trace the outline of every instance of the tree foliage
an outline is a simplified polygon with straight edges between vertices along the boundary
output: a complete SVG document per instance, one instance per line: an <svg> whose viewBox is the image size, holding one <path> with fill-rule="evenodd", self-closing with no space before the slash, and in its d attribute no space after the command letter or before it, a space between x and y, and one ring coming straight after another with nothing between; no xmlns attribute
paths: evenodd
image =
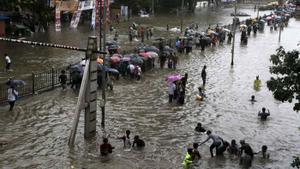
<svg viewBox="0 0 300 169"><path fill-rule="evenodd" d="M276 75L276 77L271 77L271 79L267 82L267 86L273 93L274 98L283 102L287 101L292 102L295 98L297 101L297 103L295 103L294 108L295 112L300 110L300 64L299 51L295 50L287 52L285 51L283 47L281 47L276 50L278 52L275 54L271 55L270 61L272 62L273 66L270 67L270 73Z"/></svg>
<svg viewBox="0 0 300 169"><path fill-rule="evenodd" d="M292 158L294 158L291 164L292 167L295 168L300 169L300 158L295 156Z"/></svg>
<svg viewBox="0 0 300 169"><path fill-rule="evenodd" d="M20 14L29 14L29 12L32 16L32 22L35 24L39 25L45 29L49 28L48 27L48 22L52 21L53 15L53 9L49 8L46 0L0 0L0 5L2 8L2 10L9 11L13 11Z"/></svg>

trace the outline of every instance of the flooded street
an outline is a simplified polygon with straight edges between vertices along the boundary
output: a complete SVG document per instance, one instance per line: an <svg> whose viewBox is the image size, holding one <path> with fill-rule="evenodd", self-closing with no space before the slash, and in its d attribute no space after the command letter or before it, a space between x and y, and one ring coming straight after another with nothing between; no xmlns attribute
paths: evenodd
<svg viewBox="0 0 300 169"><path fill-rule="evenodd" d="M195 142L206 140L206 135L194 132L194 127L199 122L229 142L233 139L239 140L244 139L252 146L255 152L259 152L262 145L267 145L271 154L270 160L262 161L255 158L252 169L288 169L294 155L300 155L300 115L292 110L293 104L276 101L268 90L265 82L270 79L269 67L270 63L269 59L278 47L282 46L289 50L298 48L300 21L291 18L288 27L283 30L280 44L278 40L278 31L270 32L269 27L265 26L265 32L249 37L247 46L240 45L240 33L237 34L234 68L230 66L231 46L226 44L213 48L209 48L204 52L195 49L189 56L182 56L176 71L165 69L161 70L157 68L144 74L142 81L131 81L123 79L116 83L113 92L109 91L107 101L106 127L105 131L101 130L100 124L101 116L99 104L97 117L98 134L94 140L86 141L83 137L83 112L80 120L74 149L70 149L67 144L73 119L77 96L73 91L63 92L59 89L24 99L17 103L15 112L7 112L4 106L0 106L0 138L8 143L0 148L0 168L6 169L17 168L83 168L92 169L96 168L111 169L150 169L157 168L168 169L181 168L181 163L187 148ZM27 46L18 47L18 50L13 50L17 45L0 42L0 50L11 54L16 66L21 68L14 73L24 71L41 70L53 65L66 64L80 60L84 54L54 49L34 48L29 51ZM165 76L176 73L189 74L185 104L181 106L168 103L167 86L165 80ZM209 152L210 142L198 147L203 159L197 168L212 169L226 169L241 168L238 164L238 159L233 159L226 154L224 158L211 158ZM74 32L69 31L55 34L51 32L47 37L36 34L33 39L67 44L85 47L87 36L94 34L80 28L78 32L84 32L78 36L74 36ZM132 136L139 135L146 143L146 148L141 151L133 150L129 152L123 150L123 142L116 138L123 135L126 129L131 130ZM220 12L221 17L197 18L204 11L199 11L197 15L186 21L190 23L194 19L201 23L200 28L206 28L208 24L229 23L232 19L227 15L233 10L225 9ZM107 162L100 162L98 149L104 132L111 135L109 140L115 148L111 160ZM207 64L207 85L205 89L207 97L206 101L200 102L195 100L198 88L202 84L201 73L202 66ZM271 111L271 117L263 123L257 118L257 113L263 106ZM253 86L253 81L258 74L263 84L260 91L254 91ZM251 95L255 95L258 101L252 105L249 101ZM163 27L166 21L162 18L156 27ZM175 25L175 21L171 21L170 25ZM22 63L29 66L22 68Z"/></svg>

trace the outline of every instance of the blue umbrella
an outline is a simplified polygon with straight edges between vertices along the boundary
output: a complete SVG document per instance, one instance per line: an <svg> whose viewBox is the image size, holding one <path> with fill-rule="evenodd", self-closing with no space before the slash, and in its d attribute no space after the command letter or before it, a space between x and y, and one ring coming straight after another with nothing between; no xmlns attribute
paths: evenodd
<svg viewBox="0 0 300 169"><path fill-rule="evenodd" d="M18 87L26 85L25 81L21 80L10 80L5 84L12 87Z"/></svg>
<svg viewBox="0 0 300 169"><path fill-rule="evenodd" d="M78 64L76 65L71 66L71 71L73 72L77 71L78 72L82 75L83 75L84 69L84 67L82 65Z"/></svg>
<svg viewBox="0 0 300 169"><path fill-rule="evenodd" d="M119 74L119 71L117 69L111 68L107 68L106 71L107 72L114 74Z"/></svg>
<svg viewBox="0 0 300 169"><path fill-rule="evenodd" d="M133 54L130 58L132 59L130 60L132 63L141 64L139 65L143 64L144 61L141 56L140 58L139 56L135 54L134 56Z"/></svg>
<svg viewBox="0 0 300 169"><path fill-rule="evenodd" d="M159 53L159 49L157 47L153 46L145 46L143 49L147 52L154 52Z"/></svg>

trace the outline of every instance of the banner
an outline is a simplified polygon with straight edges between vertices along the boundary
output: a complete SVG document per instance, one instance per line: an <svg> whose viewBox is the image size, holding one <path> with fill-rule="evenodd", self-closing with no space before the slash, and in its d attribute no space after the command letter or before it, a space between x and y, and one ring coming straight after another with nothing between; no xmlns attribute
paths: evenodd
<svg viewBox="0 0 300 169"><path fill-rule="evenodd" d="M76 10L74 13L72 17L72 19L70 25L71 28L77 28L80 18L82 10L80 10L78 9L82 9L84 7L85 1L80 1L79 4L77 12Z"/></svg>
<svg viewBox="0 0 300 169"><path fill-rule="evenodd" d="M98 5L95 5L92 12L92 17L91 24L91 28L95 29L96 25L96 6ZM96 0L95 1L96 3ZM94 2L94 4L95 4L95 3Z"/></svg>
<svg viewBox="0 0 300 169"><path fill-rule="evenodd" d="M96 22L96 26L99 26L100 24L100 15L99 17L100 11L99 13L100 1L99 0L95 0L96 2L95 1L96 15L96 20L95 18Z"/></svg>
<svg viewBox="0 0 300 169"><path fill-rule="evenodd" d="M128 6L121 6L121 12L120 12L122 17L127 17L128 15Z"/></svg>
<svg viewBox="0 0 300 169"><path fill-rule="evenodd" d="M60 13L59 6L60 5L56 6L55 15L55 29L58 33L59 32L61 31L61 26Z"/></svg>

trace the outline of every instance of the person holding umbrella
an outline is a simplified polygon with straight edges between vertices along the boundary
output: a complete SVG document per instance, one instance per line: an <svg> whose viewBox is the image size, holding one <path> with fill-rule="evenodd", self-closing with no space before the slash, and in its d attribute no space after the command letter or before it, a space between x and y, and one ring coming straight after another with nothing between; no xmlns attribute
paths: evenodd
<svg viewBox="0 0 300 169"><path fill-rule="evenodd" d="M10 106L9 111L12 111L14 107L15 103L16 99L17 101L18 96L18 92L16 91L14 86L12 85L10 85L10 86L7 92L8 92L8 102Z"/></svg>

